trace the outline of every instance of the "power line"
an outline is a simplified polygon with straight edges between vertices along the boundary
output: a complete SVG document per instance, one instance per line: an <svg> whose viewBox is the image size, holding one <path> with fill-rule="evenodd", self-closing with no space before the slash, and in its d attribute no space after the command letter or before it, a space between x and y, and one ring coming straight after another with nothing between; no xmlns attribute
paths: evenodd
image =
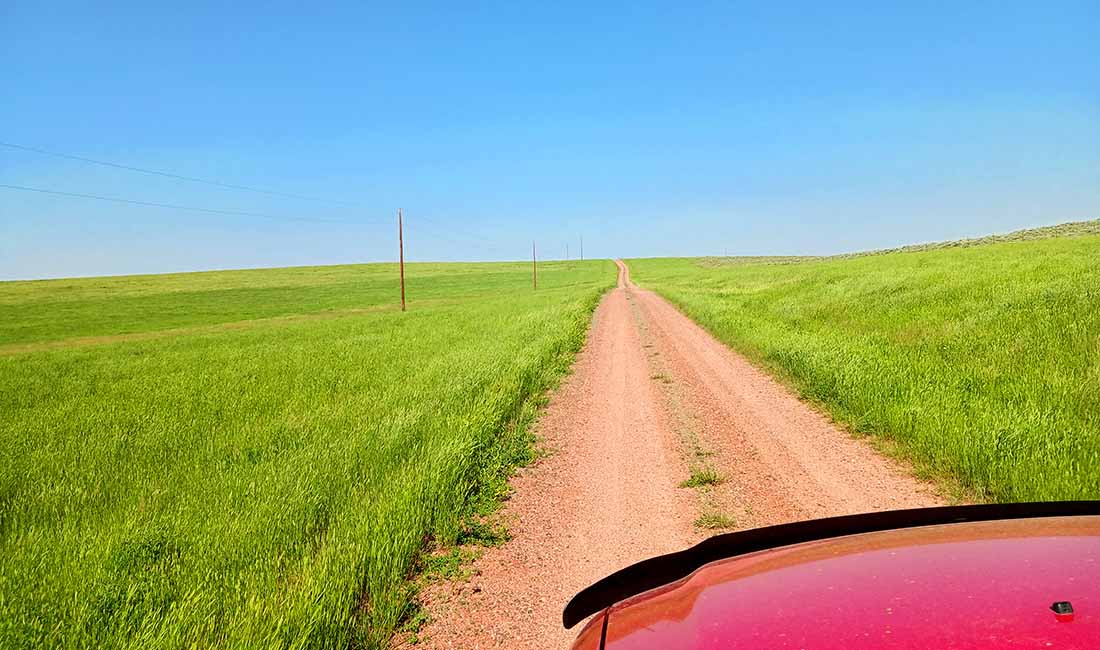
<svg viewBox="0 0 1100 650"><path fill-rule="evenodd" d="M459 248L478 248L482 250L507 256L512 254L510 250L496 245L489 244L485 238L456 235L449 235L430 229L422 229L413 221L407 220L405 226L405 231L441 242L451 244Z"/></svg>
<svg viewBox="0 0 1100 650"><path fill-rule="evenodd" d="M433 236L437 239L444 240L457 245L473 245L486 250L511 256L513 249L505 245L497 245L489 244L487 238L478 236L464 235L456 233L452 235L444 235L434 231L434 229L427 229L429 236ZM433 218L429 218L422 215L417 215L415 220L434 225L444 231L451 232L449 227ZM418 228L416 221L408 223L406 230L410 225L414 229Z"/></svg>
<svg viewBox="0 0 1100 650"><path fill-rule="evenodd" d="M352 207L363 207L362 205L346 201L269 190L134 166L42 149L19 144L0 141L0 146L18 150L141 173L220 187L294 199L315 201ZM235 216L251 216L271 219L337 223L360 223L349 221L274 215L262 213L195 207L127 199L20 186L0 184L4 188L64 196L171 209ZM435 239L462 246L474 245L495 252L508 254L505 250L488 244L484 238L472 238L457 234L448 236L429 228L424 234ZM443 224L425 217L417 217L422 221L436 226L444 232L450 229Z"/></svg>
<svg viewBox="0 0 1100 650"><path fill-rule="evenodd" d="M357 205L349 202L264 189L196 177L187 176L159 170L138 167L48 150L0 141L0 146L30 152L130 171L148 174L231 189L249 191L273 196L323 202L351 206Z"/></svg>
<svg viewBox="0 0 1100 650"><path fill-rule="evenodd" d="M490 253L501 254L504 250L493 246L484 245L484 240L460 239L431 230L425 230L406 222L405 226L406 240L414 245L418 240L433 240L438 243L446 244L452 247L452 251L459 254L469 253L471 248Z"/></svg>
<svg viewBox="0 0 1100 650"><path fill-rule="evenodd" d="M353 224L357 222L302 217L251 212L226 210L169 204L87 194L54 190L16 185L0 184L0 188L40 193L60 196L80 198L136 205L223 215L256 217L279 220L288 220L312 222Z"/></svg>

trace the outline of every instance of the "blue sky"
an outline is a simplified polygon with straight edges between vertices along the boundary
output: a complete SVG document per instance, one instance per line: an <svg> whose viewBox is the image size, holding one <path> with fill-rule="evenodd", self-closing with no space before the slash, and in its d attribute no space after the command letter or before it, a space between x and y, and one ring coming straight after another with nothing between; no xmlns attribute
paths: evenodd
<svg viewBox="0 0 1100 650"><path fill-rule="evenodd" d="M394 211L400 205L408 215L408 256L414 260L520 259L535 239L546 257L561 257L583 237L587 257L720 254L821 254L951 238L1100 216L1100 3L1091 2L965 3L720 3L682 4L498 3L318 3L35 3L19 0L0 5L0 63L5 91L0 107L0 141L347 203L286 199L145 175L0 147L0 183L155 202L324 220L316 222L194 213L0 189L0 279L394 260Z"/></svg>

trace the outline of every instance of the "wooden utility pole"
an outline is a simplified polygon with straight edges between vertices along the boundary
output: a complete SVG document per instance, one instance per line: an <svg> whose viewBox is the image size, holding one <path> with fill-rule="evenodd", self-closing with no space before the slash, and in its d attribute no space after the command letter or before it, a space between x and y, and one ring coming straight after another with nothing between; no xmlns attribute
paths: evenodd
<svg viewBox="0 0 1100 650"><path fill-rule="evenodd" d="M406 303L403 254L403 220L402 209L398 208L398 213L399 239L399 260L400 278L401 300L401 308L403 312L406 311Z"/></svg>
<svg viewBox="0 0 1100 650"><path fill-rule="evenodd" d="M533 284L533 288L537 290L537 267L536 254L535 243L533 240L532 245L532 264Z"/></svg>

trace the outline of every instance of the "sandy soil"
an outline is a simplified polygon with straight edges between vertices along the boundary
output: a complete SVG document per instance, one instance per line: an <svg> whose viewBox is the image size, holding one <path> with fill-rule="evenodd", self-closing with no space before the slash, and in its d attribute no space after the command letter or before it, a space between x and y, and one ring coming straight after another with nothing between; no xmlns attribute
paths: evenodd
<svg viewBox="0 0 1100 650"><path fill-rule="evenodd" d="M552 453L514 478L515 492L503 511L514 538L502 547L488 549L476 563L470 582L438 585L423 595L432 621L422 630L422 647L472 650L484 648L567 649L577 630L561 628L561 610L573 594L608 573L644 558L680 549L718 531L698 529L693 523L702 512L722 512L743 528L830 515L940 504L934 490L835 426L784 388L712 337L655 294L632 285L627 267L620 262L619 286L605 297L594 316L589 338L574 367L538 423L538 435ZM702 458L723 476L723 484L701 490L678 487Z"/></svg>

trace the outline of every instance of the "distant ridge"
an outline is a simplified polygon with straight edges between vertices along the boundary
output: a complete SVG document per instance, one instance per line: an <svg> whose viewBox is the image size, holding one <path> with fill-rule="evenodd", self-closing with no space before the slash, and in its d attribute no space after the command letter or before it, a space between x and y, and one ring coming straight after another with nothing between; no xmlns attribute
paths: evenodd
<svg viewBox="0 0 1100 650"><path fill-rule="evenodd" d="M1043 239L1059 237L1074 237L1092 235L1100 235L1100 219L1070 222L1049 226L1014 231L1004 234L997 234L973 238L909 245L893 248L835 255L830 257L848 257L903 252L908 252L983 245L997 243Z"/></svg>
<svg viewBox="0 0 1100 650"><path fill-rule="evenodd" d="M916 244L884 249L877 249L825 256L732 256L728 257L712 256L701 258L700 264L704 266L718 266L760 263L765 264L787 264L818 260L841 259L896 253L916 252L952 248L960 248L1007 242L1014 242L1064 237L1076 237L1094 235L1100 235L1100 219L1095 219L1020 230L1002 234L996 234L973 238Z"/></svg>

